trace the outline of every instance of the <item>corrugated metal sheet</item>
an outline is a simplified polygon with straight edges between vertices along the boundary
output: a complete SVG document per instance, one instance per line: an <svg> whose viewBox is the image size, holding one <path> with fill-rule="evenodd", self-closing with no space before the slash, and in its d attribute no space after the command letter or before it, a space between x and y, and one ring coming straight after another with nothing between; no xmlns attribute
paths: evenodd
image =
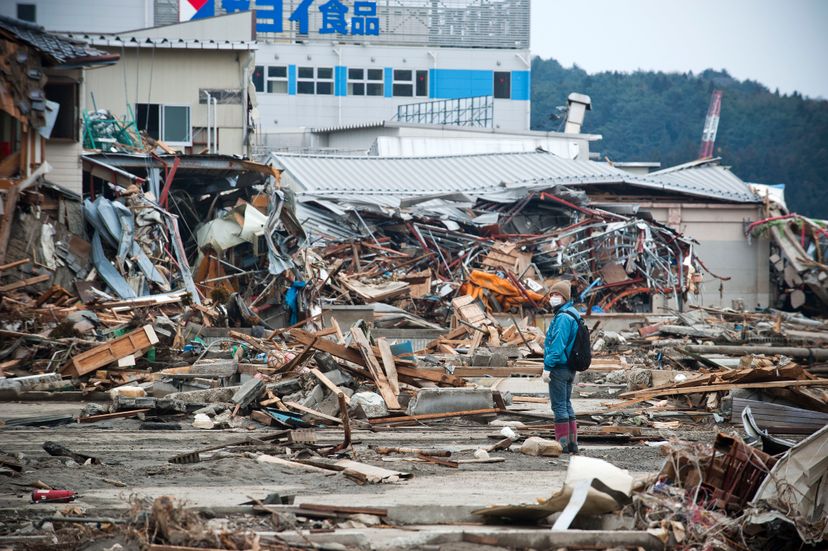
<svg viewBox="0 0 828 551"><path fill-rule="evenodd" d="M666 183L676 189L695 194L714 194L721 198L739 202L752 202L757 200L746 183L733 173L726 167L718 165L706 165L682 170L653 173L639 178L646 180L655 180Z"/></svg>
<svg viewBox="0 0 828 551"><path fill-rule="evenodd" d="M478 195L506 191L505 183L548 178L564 183L622 181L625 173L601 163L563 159L550 153L525 153L489 154L446 157L351 157L277 154L272 157L277 166L286 170L295 185L297 196L301 200L311 196L323 196L341 199L372 197L389 206L399 201L385 203L385 199L395 199L456 193Z"/></svg>
<svg viewBox="0 0 828 551"><path fill-rule="evenodd" d="M636 176L599 162L565 159L546 152L532 152L433 157L353 157L310 155L273 154L272 159L277 167L286 170L285 181L294 187L299 201L322 197L343 202L358 202L393 208L398 207L401 199L458 193L495 200L519 193L521 188L553 187L558 185L585 186L592 184L624 184L679 193L705 198L742 202L757 201L743 182L723 167L704 167L658 175Z"/></svg>

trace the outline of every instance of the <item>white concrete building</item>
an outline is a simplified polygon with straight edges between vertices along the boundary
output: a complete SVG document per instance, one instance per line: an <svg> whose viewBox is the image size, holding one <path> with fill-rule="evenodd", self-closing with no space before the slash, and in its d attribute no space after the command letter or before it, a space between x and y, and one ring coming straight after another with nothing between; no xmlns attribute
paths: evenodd
<svg viewBox="0 0 828 551"><path fill-rule="evenodd" d="M256 94L250 85L255 48L252 13L239 13L220 17L114 34L71 33L66 36L83 40L104 51L121 54L117 65L88 74L85 85L88 95L86 107L93 108L92 94L98 109L107 109L119 120L134 120L138 129L176 149L189 153L208 151L231 155L248 155L253 124L250 117ZM212 38L220 35L224 37L220 40Z"/></svg>

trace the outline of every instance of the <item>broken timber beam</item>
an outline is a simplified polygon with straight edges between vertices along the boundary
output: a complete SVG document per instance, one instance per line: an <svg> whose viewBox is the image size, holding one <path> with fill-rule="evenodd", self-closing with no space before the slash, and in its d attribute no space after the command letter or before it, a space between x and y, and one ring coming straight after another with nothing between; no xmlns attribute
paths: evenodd
<svg viewBox="0 0 828 551"><path fill-rule="evenodd" d="M828 379L815 379L813 380L802 380L772 381L748 383L727 383L658 389L657 390L649 389L638 391L621 393L617 396L620 398L631 398L639 401L662 396L682 395L712 392L729 391L736 389L760 389L783 388L806 386L824 386L828 387Z"/></svg>
<svg viewBox="0 0 828 551"><path fill-rule="evenodd" d="M4 292L3 293L33 285L44 282L49 280L52 276L44 274L17 281L0 287L0 292Z"/></svg>
<svg viewBox="0 0 828 551"><path fill-rule="evenodd" d="M350 405L350 398L336 385L327 377L316 368L311 368L310 371L319 381L336 395L339 396L343 396L345 404Z"/></svg>
<svg viewBox="0 0 828 551"><path fill-rule="evenodd" d="M397 410L401 409L397 396L393 391L389 382L373 351L367 338L359 327L354 326L351 329L352 338L359 349L365 362L365 364L372 376L376 385L388 408Z"/></svg>

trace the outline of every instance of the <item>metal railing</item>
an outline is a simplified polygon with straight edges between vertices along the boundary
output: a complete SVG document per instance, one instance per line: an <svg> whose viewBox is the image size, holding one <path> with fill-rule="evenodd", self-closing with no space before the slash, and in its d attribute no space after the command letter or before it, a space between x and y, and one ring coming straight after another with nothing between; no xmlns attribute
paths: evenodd
<svg viewBox="0 0 828 551"><path fill-rule="evenodd" d="M488 128L493 127L494 109L493 95L431 101L397 106L397 112L393 120L400 122L418 124L445 125Z"/></svg>

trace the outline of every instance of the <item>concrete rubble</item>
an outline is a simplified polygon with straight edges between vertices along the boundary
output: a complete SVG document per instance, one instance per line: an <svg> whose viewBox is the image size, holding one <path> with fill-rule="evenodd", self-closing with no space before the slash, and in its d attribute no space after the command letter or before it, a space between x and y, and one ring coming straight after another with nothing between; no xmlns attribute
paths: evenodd
<svg viewBox="0 0 828 551"><path fill-rule="evenodd" d="M233 549L572 548L820 548L826 535L825 508L825 445L828 420L828 275L824 223L768 208L768 218L745 226L748 236L769 232L780 308L755 309L736 300L728 309L698 303L702 274L722 282L729 276L708 271L693 237L624 208L593 200L577 186L508 187L515 197L494 201L486 193L401 202L396 209L344 203L338 216L298 203L278 167L235 157L181 153L116 121L104 109L84 114L88 129L80 162L89 178L82 198L63 193L31 174L7 174L15 200L4 202L0 252L0 546L47 548ZM545 332L554 315L548 304L548 288L565 278L591 332L593 362L574 385L580 455L569 455L555 440L547 387L542 381ZM792 503L787 487L805 497Z"/></svg>

